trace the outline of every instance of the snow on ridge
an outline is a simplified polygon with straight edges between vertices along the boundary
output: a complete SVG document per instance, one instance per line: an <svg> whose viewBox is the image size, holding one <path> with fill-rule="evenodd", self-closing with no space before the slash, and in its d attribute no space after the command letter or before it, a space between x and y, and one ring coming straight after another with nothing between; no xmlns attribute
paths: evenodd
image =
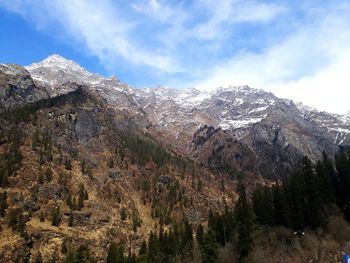
<svg viewBox="0 0 350 263"><path fill-rule="evenodd" d="M329 128L329 130L336 131L340 133L350 133L350 129L342 128Z"/></svg>
<svg viewBox="0 0 350 263"><path fill-rule="evenodd" d="M236 120L226 119L222 119L220 124L218 126L224 130L231 129L245 128L256 123L261 122L265 117L266 119L267 115L263 115L263 116L255 118L243 119Z"/></svg>

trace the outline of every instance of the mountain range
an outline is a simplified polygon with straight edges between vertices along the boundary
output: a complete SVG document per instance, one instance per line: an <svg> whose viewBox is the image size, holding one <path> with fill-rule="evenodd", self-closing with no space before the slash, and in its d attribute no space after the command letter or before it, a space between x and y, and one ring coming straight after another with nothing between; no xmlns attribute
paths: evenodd
<svg viewBox="0 0 350 263"><path fill-rule="evenodd" d="M184 89L173 89L165 87L145 88L136 88L126 84L113 77L107 78L89 72L74 62L57 55L53 55L40 62L24 67L16 65L1 65L2 80L15 86L19 81L20 85L1 94L1 106L5 108L17 107L26 103L67 93L76 89L69 83L75 83L86 86L88 90L97 94L105 99L109 106L119 110L132 117L143 131L151 127L159 133L158 140L184 155L207 166L220 169L224 167L237 171L247 170L246 159L254 168L248 169L264 178L276 178L280 174L288 174L302 156L306 155L314 161L320 159L324 150L329 156L333 156L338 147L350 144L350 115L342 115L323 112L293 101L276 97L271 93L244 86L214 87L209 92L192 88ZM219 160L220 152L226 157ZM294 164L289 160L295 160Z"/></svg>

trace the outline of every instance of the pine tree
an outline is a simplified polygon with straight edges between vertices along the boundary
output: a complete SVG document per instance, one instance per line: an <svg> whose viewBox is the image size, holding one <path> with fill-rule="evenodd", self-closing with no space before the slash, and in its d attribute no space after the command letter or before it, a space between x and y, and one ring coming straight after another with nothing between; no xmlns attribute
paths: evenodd
<svg viewBox="0 0 350 263"><path fill-rule="evenodd" d="M25 237L26 219L24 217L22 212L20 212L18 213L17 224L17 230L23 238L24 235Z"/></svg>
<svg viewBox="0 0 350 263"><path fill-rule="evenodd" d="M81 162L80 166L82 174L84 174L86 171L86 162L84 158Z"/></svg>
<svg viewBox="0 0 350 263"><path fill-rule="evenodd" d="M66 169L67 170L71 170L72 168L72 164L70 159L66 159L64 164Z"/></svg>
<svg viewBox="0 0 350 263"><path fill-rule="evenodd" d="M8 173L6 169L1 167L0 170L0 187L5 187L9 185L8 177Z"/></svg>
<svg viewBox="0 0 350 263"><path fill-rule="evenodd" d="M140 248L139 252L139 256L142 256L147 254L147 244L145 240L143 240L143 241Z"/></svg>
<svg viewBox="0 0 350 263"><path fill-rule="evenodd" d="M4 217L5 215L6 209L8 208L7 197L7 193L6 191L2 193L0 193L0 217Z"/></svg>
<svg viewBox="0 0 350 263"><path fill-rule="evenodd" d="M335 201L334 190L333 189L331 178L327 173L323 163L324 162L318 161L316 165L316 172L319 184L319 188L321 197L324 203L330 203Z"/></svg>
<svg viewBox="0 0 350 263"><path fill-rule="evenodd" d="M53 176L53 172L51 168L49 167L47 168L46 169L44 174L47 181L50 182L52 180Z"/></svg>
<svg viewBox="0 0 350 263"><path fill-rule="evenodd" d="M323 224L325 220L323 213L323 207L322 198L320 193L320 189L319 178L317 178L313 171L313 168L310 160L307 157L303 157L303 171L305 180L306 188L306 200L305 217L306 223L311 229L315 229Z"/></svg>
<svg viewBox="0 0 350 263"><path fill-rule="evenodd" d="M125 207L122 207L120 211L120 216L122 221L125 221L127 217L127 215Z"/></svg>
<svg viewBox="0 0 350 263"><path fill-rule="evenodd" d="M339 153L335 155L336 170L337 168L341 189L339 186L340 190L339 199L339 204L345 215L348 220L350 219L350 163L348 153L344 150L346 149L341 149Z"/></svg>
<svg viewBox="0 0 350 263"><path fill-rule="evenodd" d="M52 226L59 226L61 222L60 208L61 207L57 206L52 210L52 222L51 220Z"/></svg>
<svg viewBox="0 0 350 263"><path fill-rule="evenodd" d="M202 259L203 263L214 263L217 261L218 255L218 246L216 240L215 233L210 229L209 229L203 240L203 242L201 246L201 251Z"/></svg>
<svg viewBox="0 0 350 263"><path fill-rule="evenodd" d="M187 218L186 218L183 223L183 227L181 235L181 251L182 256L190 256L192 251L193 245L193 233L192 226L189 222Z"/></svg>
<svg viewBox="0 0 350 263"><path fill-rule="evenodd" d="M78 198L77 209L80 210L84 207L84 202L86 193L85 192L84 186L82 183L79 187L79 193Z"/></svg>
<svg viewBox="0 0 350 263"><path fill-rule="evenodd" d="M69 219L68 224L69 227L73 227L74 221L74 216L73 211L70 211Z"/></svg>
<svg viewBox="0 0 350 263"><path fill-rule="evenodd" d="M107 162L107 166L110 168L113 168L114 166L114 162L112 157L110 157Z"/></svg>
<svg viewBox="0 0 350 263"><path fill-rule="evenodd" d="M238 242L237 244L240 258L244 258L248 255L252 248L253 244L252 234L253 232L253 222L254 218L252 209L249 201L246 195L246 191L244 185L240 179L238 186L239 199L238 199L235 210L236 217L238 230Z"/></svg>
<svg viewBox="0 0 350 263"><path fill-rule="evenodd" d="M291 220L294 230L303 230L305 227L305 212L307 208L306 201L307 200L306 195L306 187L303 172L298 172L292 176L289 181L284 182L284 192L286 196L291 213Z"/></svg>
<svg viewBox="0 0 350 263"><path fill-rule="evenodd" d="M118 248L116 244L114 242L112 243L111 243L109 247L107 257L107 261L105 262L110 263L117 263L118 252Z"/></svg>
<svg viewBox="0 0 350 263"><path fill-rule="evenodd" d="M148 246L147 262L158 262L159 254L159 241L157 237L157 235L152 232L151 232L149 237Z"/></svg>
<svg viewBox="0 0 350 263"><path fill-rule="evenodd" d="M204 236L204 230L202 225L200 223L197 228L196 237L196 239L199 245L201 246L203 242Z"/></svg>
<svg viewBox="0 0 350 263"><path fill-rule="evenodd" d="M8 216L8 225L10 228L11 226L13 230L16 230L17 229L18 217L19 210L17 209L10 209L8 212L7 218Z"/></svg>
<svg viewBox="0 0 350 263"><path fill-rule="evenodd" d="M72 210L72 198L70 190L68 188L67 199L66 197L66 202L70 209L71 208Z"/></svg>
<svg viewBox="0 0 350 263"><path fill-rule="evenodd" d="M326 176L328 177L331 183L330 185L332 189L331 190L331 195L329 199L330 202L335 202L339 204L339 198L341 191L341 187L339 178L334 168L336 168L335 167L332 161L328 158L327 154L323 151L322 156L322 164L324 168Z"/></svg>
<svg viewBox="0 0 350 263"><path fill-rule="evenodd" d="M39 254L37 254L35 259L34 262L35 263L43 263L43 261L42 256L40 252L37 253Z"/></svg>
<svg viewBox="0 0 350 263"><path fill-rule="evenodd" d="M280 186L276 183L276 187L275 185L272 190L273 196L274 207L275 215L275 222L277 225L281 225L287 227L291 227L292 225L291 220L290 209L288 205L287 197L285 193L284 188Z"/></svg>
<svg viewBox="0 0 350 263"><path fill-rule="evenodd" d="M269 187L265 187L263 188L259 188L254 191L252 203L254 212L259 223L273 226L275 223L275 215L274 202L273 198L272 193Z"/></svg>

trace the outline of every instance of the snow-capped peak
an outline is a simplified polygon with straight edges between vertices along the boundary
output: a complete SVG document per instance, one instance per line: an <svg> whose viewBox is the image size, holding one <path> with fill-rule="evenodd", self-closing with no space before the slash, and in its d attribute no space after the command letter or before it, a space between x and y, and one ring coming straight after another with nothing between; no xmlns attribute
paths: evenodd
<svg viewBox="0 0 350 263"><path fill-rule="evenodd" d="M53 69L62 70L78 71L81 73L93 75L84 69L79 65L73 61L56 54L55 54L48 57L42 61L37 63L34 63L25 67L28 71L32 71L36 69L43 68L49 68Z"/></svg>
<svg viewBox="0 0 350 263"><path fill-rule="evenodd" d="M65 83L71 81L81 84L88 84L93 85L99 83L105 79L101 75L95 74L89 72L73 61L56 54L55 54L48 57L41 62L35 63L25 67L30 73L33 78L37 81L51 87L57 86Z"/></svg>
<svg viewBox="0 0 350 263"><path fill-rule="evenodd" d="M65 58L60 55L56 54L54 54L47 57L47 58L42 61L42 63L47 64L64 64L73 63L77 65L74 61L70 60L69 60Z"/></svg>

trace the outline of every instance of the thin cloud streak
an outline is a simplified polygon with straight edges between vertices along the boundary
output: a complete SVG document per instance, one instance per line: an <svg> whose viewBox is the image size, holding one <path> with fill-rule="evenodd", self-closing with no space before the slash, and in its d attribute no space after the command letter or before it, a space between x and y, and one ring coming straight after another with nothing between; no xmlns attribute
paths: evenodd
<svg viewBox="0 0 350 263"><path fill-rule="evenodd" d="M100 59L102 63L112 63L120 57L129 62L136 65L152 67L167 73L172 73L177 72L176 63L172 61L170 57L145 50L138 46L129 39L129 30L134 27L134 23L123 20L120 13L114 5L112 1L107 0L95 1L71 0L49 1L45 0L31 1L17 1L5 2L5 7L20 14L40 28L44 28L50 30L51 23L58 23L66 33L66 37L86 46L89 51Z"/></svg>
<svg viewBox="0 0 350 263"><path fill-rule="evenodd" d="M139 77L138 84L155 86L158 84L175 85L180 88L194 86L203 89L212 89L219 86L238 85L247 85L273 92L277 95L304 102L319 109L343 113L350 109L343 98L349 96L350 78L346 72L350 59L350 4L346 1L320 1L312 0L296 4L292 1L238 0L209 0L187 1L157 0L134 0L127 2L107 0L96 1L88 0L0 0L0 7L19 14L38 28L64 41L85 54L96 56L108 71L118 75L118 69L128 72L131 82L135 80L135 76ZM342 94L342 98L329 100L334 94Z"/></svg>
<svg viewBox="0 0 350 263"><path fill-rule="evenodd" d="M218 86L237 85L246 85L272 92L279 96L303 102L318 109L332 112L345 113L350 108L343 98L350 98L350 75L346 73L346 67L350 65L350 29L350 18L348 18L346 10L350 11L350 6L343 6L341 12L337 9L331 11L326 14L321 13L309 24L301 26L299 30L288 36L282 41L258 53L243 51L215 68L206 80L197 82L196 87L200 89L211 89Z"/></svg>

